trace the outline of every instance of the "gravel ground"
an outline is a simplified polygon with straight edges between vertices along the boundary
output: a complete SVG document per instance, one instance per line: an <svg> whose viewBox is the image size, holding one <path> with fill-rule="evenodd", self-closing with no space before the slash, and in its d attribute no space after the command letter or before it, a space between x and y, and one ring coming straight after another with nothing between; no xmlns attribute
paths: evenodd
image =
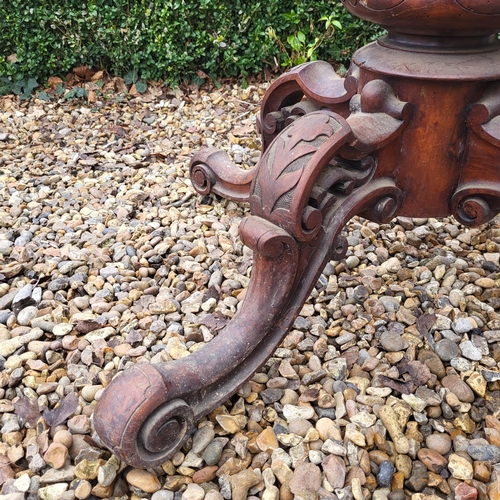
<svg viewBox="0 0 500 500"><path fill-rule="evenodd" d="M116 99L102 103L19 101L5 96L0 103L0 500L93 498L214 500L227 499L437 500L441 498L500 500L500 217L473 231L462 227L453 219L397 219L384 226L355 217L346 228L350 251L344 261L329 263L289 334L262 370L232 398L201 422L192 440L162 467L147 471L132 469L94 442L91 416L103 390L115 375L136 363L166 361L183 357L210 341L216 333L200 323L208 313L230 318L236 313L250 278L251 254L238 239L238 225L247 208L229 201L195 195L190 185L187 168L194 149L214 145L227 150L237 164L252 166L259 158L259 140L255 132L255 118L266 84L245 89L227 86L209 94L202 91L173 95L147 95L120 102Z"/></svg>

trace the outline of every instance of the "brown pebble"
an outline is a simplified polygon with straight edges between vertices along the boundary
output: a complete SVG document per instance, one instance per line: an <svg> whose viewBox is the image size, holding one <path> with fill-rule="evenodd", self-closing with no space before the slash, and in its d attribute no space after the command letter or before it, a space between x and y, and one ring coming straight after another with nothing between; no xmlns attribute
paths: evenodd
<svg viewBox="0 0 500 500"><path fill-rule="evenodd" d="M439 418L442 414L442 410L440 406L428 406L426 409L427 416L430 418L435 418L433 419Z"/></svg>
<svg viewBox="0 0 500 500"><path fill-rule="evenodd" d="M53 438L54 443L59 443L63 444L66 448L70 449L73 443L73 437L71 433L67 430L60 430L58 431L57 431Z"/></svg>
<svg viewBox="0 0 500 500"><path fill-rule="evenodd" d="M305 490L310 490L317 491L321 485L321 479L322 473L320 468L316 465L308 462L298 461L290 483L290 490L295 494L299 494Z"/></svg>
<svg viewBox="0 0 500 500"><path fill-rule="evenodd" d="M371 461L378 465L385 461L390 461L391 459L389 455L383 451L379 450L373 450L369 452L369 457Z"/></svg>
<svg viewBox="0 0 500 500"><path fill-rule="evenodd" d="M248 491L249 489L258 484L261 480L261 476L252 470L247 469L241 471L235 475L231 476L230 483L231 481L232 499L235 500L246 500Z"/></svg>
<svg viewBox="0 0 500 500"><path fill-rule="evenodd" d="M145 470L139 469L132 469L127 473L126 478L127 482L132 485L147 493L153 493L157 491L161 488L161 484L156 475Z"/></svg>
<svg viewBox="0 0 500 500"><path fill-rule="evenodd" d="M490 481L491 475L492 467L491 463L484 461L477 461L473 463L474 475L474 479L486 483Z"/></svg>
<svg viewBox="0 0 500 500"><path fill-rule="evenodd" d="M427 448L429 448L436 451L442 455L446 455L451 449L452 441L449 435L445 433L435 433L427 436L426 441Z"/></svg>
<svg viewBox="0 0 500 500"><path fill-rule="evenodd" d="M97 497L102 498L108 498L113 495L114 488L114 484L112 484L108 486L103 486L99 484L96 484L92 489L91 494Z"/></svg>
<svg viewBox="0 0 500 500"><path fill-rule="evenodd" d="M435 449L423 448L418 451L417 455L420 461L427 467L429 471L434 472L438 474L445 468L447 464L447 460L439 453Z"/></svg>
<svg viewBox="0 0 500 500"><path fill-rule="evenodd" d="M262 431L256 439L256 443L259 449L264 452L271 452L275 449L279 447L279 444L276 436L271 426L268 426Z"/></svg>
<svg viewBox="0 0 500 500"><path fill-rule="evenodd" d="M92 486L90 482L86 480L79 480L76 487L75 486L74 491L75 497L79 500L84 500L88 498L91 494L92 488Z"/></svg>
<svg viewBox="0 0 500 500"><path fill-rule="evenodd" d="M333 488L342 488L344 485L346 474L346 468L345 463L343 458L335 455L329 455L322 461L323 470L326 476L328 481Z"/></svg>
<svg viewBox="0 0 500 500"><path fill-rule="evenodd" d="M207 466L195 472L192 477L193 483L200 484L211 481L216 477L216 473L219 467L215 465L213 466Z"/></svg>
<svg viewBox="0 0 500 500"><path fill-rule="evenodd" d="M489 499L490 500L500 500L500 481L495 481L490 484L487 488L487 492Z"/></svg>
<svg viewBox="0 0 500 500"><path fill-rule="evenodd" d="M443 363L437 354L432 351L428 350L421 350L418 354L418 360L426 364L430 371L432 373L436 375L438 379L442 379L446 374L446 372Z"/></svg>
<svg viewBox="0 0 500 500"><path fill-rule="evenodd" d="M361 486L364 486L366 482L366 475L362 468L358 466L354 466L349 469L349 470L346 476L345 483L346 484L351 484L353 479L356 478L358 479Z"/></svg>
<svg viewBox="0 0 500 500"><path fill-rule="evenodd" d="M399 471L393 475L391 482L391 490L398 490L403 488L404 484L405 477L403 472Z"/></svg>
<svg viewBox="0 0 500 500"><path fill-rule="evenodd" d="M474 393L470 387L456 375L451 374L444 377L441 381L442 385L456 395L461 402L470 403L474 402Z"/></svg>
<svg viewBox="0 0 500 500"><path fill-rule="evenodd" d="M53 468L56 469L61 469L65 464L68 457L68 448L61 443L53 442L46 451L43 457L45 462Z"/></svg>

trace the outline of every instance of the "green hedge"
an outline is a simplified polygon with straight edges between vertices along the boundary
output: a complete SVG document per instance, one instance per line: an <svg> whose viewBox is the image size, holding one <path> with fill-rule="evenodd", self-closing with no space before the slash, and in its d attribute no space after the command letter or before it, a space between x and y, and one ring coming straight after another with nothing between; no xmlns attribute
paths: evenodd
<svg viewBox="0 0 500 500"><path fill-rule="evenodd" d="M332 37L323 41L316 54L320 58L340 61L347 60L356 48L379 35L380 30L352 17L339 2L320 0L303 1L299 0L233 1L197 0L9 0L0 3L0 76L26 75L42 80L53 75L63 76L76 66L87 64L122 76L133 70L143 79L173 82L194 77L198 69L215 77L255 74L281 63L284 59L283 45L289 48L286 38L301 31L305 36L305 45L312 43L324 30L323 16L331 16L342 24L342 29L336 31ZM272 39L268 34L268 27L273 29L279 40Z"/></svg>

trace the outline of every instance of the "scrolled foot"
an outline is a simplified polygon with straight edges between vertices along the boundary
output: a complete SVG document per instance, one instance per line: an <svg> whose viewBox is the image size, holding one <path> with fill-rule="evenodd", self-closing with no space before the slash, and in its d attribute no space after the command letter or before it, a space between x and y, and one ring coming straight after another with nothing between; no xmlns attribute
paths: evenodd
<svg viewBox="0 0 500 500"><path fill-rule="evenodd" d="M149 468L162 464L187 440L194 428L194 417L191 408L181 399L168 400L167 388L163 378L153 366L148 364L139 364L127 370L110 384L97 406L94 415L95 428L104 444L126 463L136 467Z"/></svg>

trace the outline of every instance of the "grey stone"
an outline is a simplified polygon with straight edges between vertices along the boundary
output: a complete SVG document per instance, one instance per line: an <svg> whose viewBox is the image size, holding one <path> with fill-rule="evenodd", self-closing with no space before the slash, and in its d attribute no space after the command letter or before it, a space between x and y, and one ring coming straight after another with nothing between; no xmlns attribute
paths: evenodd
<svg viewBox="0 0 500 500"><path fill-rule="evenodd" d="M399 310L400 306L400 302L397 298L389 296L380 296L379 300L383 306L386 312L396 312Z"/></svg>
<svg viewBox="0 0 500 500"><path fill-rule="evenodd" d="M214 465L218 463L221 457L223 448L224 448L224 444L220 441L214 441L208 445L203 452L202 456L205 461L207 465Z"/></svg>
<svg viewBox="0 0 500 500"><path fill-rule="evenodd" d="M391 352L397 352L405 350L409 347L409 343L396 332L387 331L382 334L380 338L380 342L382 346L386 351Z"/></svg>
<svg viewBox="0 0 500 500"><path fill-rule="evenodd" d="M198 455L203 452L206 448L213 440L215 436L215 433L212 427L208 425L204 425L204 426L197 430L193 437L193 442L191 451Z"/></svg>
<svg viewBox="0 0 500 500"><path fill-rule="evenodd" d="M500 462L500 447L495 445L488 445L476 446L472 445L467 448L467 452L474 460L481 461L487 461L493 464Z"/></svg>
<svg viewBox="0 0 500 500"><path fill-rule="evenodd" d="M378 473L376 477L377 479L377 483L381 486L385 487L390 485L393 476L395 472L395 468L391 461L385 460L380 464Z"/></svg>
<svg viewBox="0 0 500 500"><path fill-rule="evenodd" d="M436 343L435 351L436 353L442 361L449 362L453 358L458 357L460 353L458 346L452 341L448 339L443 339Z"/></svg>
<svg viewBox="0 0 500 500"><path fill-rule="evenodd" d="M482 354L480 350L469 340L460 343L459 347L464 357L473 361L480 361L482 358Z"/></svg>

